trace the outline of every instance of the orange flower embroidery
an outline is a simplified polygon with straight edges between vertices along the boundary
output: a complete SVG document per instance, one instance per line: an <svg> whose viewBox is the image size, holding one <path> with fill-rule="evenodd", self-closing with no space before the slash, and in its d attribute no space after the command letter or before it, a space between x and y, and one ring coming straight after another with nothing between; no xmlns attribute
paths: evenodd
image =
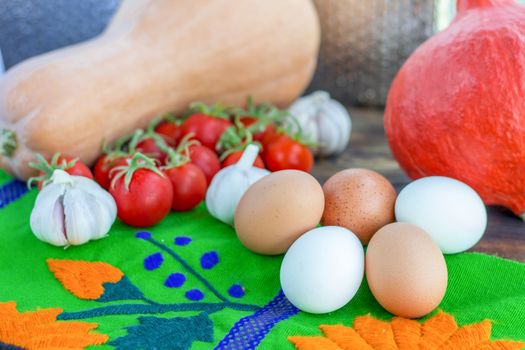
<svg viewBox="0 0 525 350"><path fill-rule="evenodd" d="M53 308L21 313L17 311L15 302L8 302L6 303L0 303L0 342L28 349L67 349L71 350L80 349L92 345L98 345L106 343L109 339L107 335L89 332L99 326L95 323L91 323L72 321L56 321L56 317L63 311L59 308Z"/></svg>
<svg viewBox="0 0 525 350"><path fill-rule="evenodd" d="M50 270L66 289L79 298L83 299L96 300L104 293L103 283L116 283L120 281L124 275L121 270L109 264L102 262L93 262L69 260L47 259L47 263Z"/></svg>
<svg viewBox="0 0 525 350"><path fill-rule="evenodd" d="M300 350L372 350L376 349L389 350L414 349L427 350L452 349L456 350L467 349L496 350L520 350L525 346L525 342L502 340L490 341L492 323L487 320L475 324L458 327L452 315L440 312L423 323L408 319L395 317L389 322L382 321L374 318L369 315L355 318L353 328L340 325L321 325L320 328L325 336L294 336L287 338Z"/></svg>

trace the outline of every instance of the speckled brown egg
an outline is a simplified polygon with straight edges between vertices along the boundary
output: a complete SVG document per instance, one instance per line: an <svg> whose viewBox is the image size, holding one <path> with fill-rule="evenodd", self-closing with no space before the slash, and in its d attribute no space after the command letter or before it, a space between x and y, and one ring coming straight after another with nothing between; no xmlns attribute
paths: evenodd
<svg viewBox="0 0 525 350"><path fill-rule="evenodd" d="M343 226L356 234L363 244L367 244L374 233L385 225L394 221L394 207L397 194L391 183L384 177L376 172L365 169L347 169L337 173L328 179L323 186L325 201L325 207L322 220L323 225Z"/></svg>
<svg viewBox="0 0 525 350"><path fill-rule="evenodd" d="M284 170L275 172L265 176L248 188L242 197L236 209L234 219L235 230L240 241L249 249L257 253L272 255L284 253L298 237L317 226L322 216L324 205L324 199L322 187L316 179L308 173L296 170Z"/></svg>
<svg viewBox="0 0 525 350"><path fill-rule="evenodd" d="M427 233L415 225L400 222L387 225L378 231L371 239L366 252L365 261L366 276L371 292L379 303L388 311L398 316L410 318L419 318L429 313L439 305L444 296L447 287L448 273L444 257L438 246Z"/></svg>

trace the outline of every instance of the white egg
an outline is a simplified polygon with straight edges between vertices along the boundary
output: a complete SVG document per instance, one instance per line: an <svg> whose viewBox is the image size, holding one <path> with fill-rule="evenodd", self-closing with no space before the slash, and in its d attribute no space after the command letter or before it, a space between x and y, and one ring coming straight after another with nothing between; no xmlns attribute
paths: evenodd
<svg viewBox="0 0 525 350"><path fill-rule="evenodd" d="M349 302L360 287L364 272L364 254L362 245L356 235L346 228L335 226L326 226L310 230L294 242L287 252L282 263L280 273L281 286L284 293L291 303L303 311L314 313L325 313L337 310Z"/></svg>
<svg viewBox="0 0 525 350"><path fill-rule="evenodd" d="M395 205L395 215L397 221L411 223L421 228L431 235L443 252L448 254L461 252L467 250L473 246L480 240L486 229L487 223L487 212L482 200L478 194L470 187L464 183L449 177L433 176L419 179L409 184L399 193Z"/></svg>

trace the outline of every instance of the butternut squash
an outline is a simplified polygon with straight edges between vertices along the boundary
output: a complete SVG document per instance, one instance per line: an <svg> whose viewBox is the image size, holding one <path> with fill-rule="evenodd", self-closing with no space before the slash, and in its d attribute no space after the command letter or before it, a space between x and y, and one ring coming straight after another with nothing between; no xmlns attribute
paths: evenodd
<svg viewBox="0 0 525 350"><path fill-rule="evenodd" d="M21 179L26 179L34 173L27 165L36 152L46 155L61 152L76 156L89 165L99 156L101 140L111 141L147 124L155 116L168 111L181 112L193 101L200 100L209 103L217 101L227 104L242 105L248 94L284 107L299 96L308 83L315 67L320 37L318 20L312 3L308 0L125 0L103 35L89 41L32 58L12 68L0 80L0 166Z"/></svg>

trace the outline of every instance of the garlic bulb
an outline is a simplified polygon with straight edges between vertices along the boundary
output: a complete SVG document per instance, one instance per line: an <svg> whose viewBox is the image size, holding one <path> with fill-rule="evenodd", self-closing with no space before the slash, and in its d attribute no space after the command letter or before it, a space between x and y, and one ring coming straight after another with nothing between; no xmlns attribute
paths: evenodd
<svg viewBox="0 0 525 350"><path fill-rule="evenodd" d="M246 190L254 183L264 176L270 174L269 170L253 167L253 164L258 154L259 148L251 143L245 150L238 163L226 167L218 172L213 179L207 191L206 198L206 205L211 215L223 222L228 224L233 225L234 213L239 201Z"/></svg>
<svg viewBox="0 0 525 350"><path fill-rule="evenodd" d="M300 98L291 105L288 110L295 118L300 126L305 137L318 145L311 148L315 155L330 155L342 152L346 147L350 138L351 128L351 120L348 112L344 106L335 100L331 99L329 94L324 91L316 91L310 95Z"/></svg>
<svg viewBox="0 0 525 350"><path fill-rule="evenodd" d="M117 209L116 204L112 196L94 181L81 176L72 176L62 170L55 170L49 184L42 188L37 197L30 219L30 227L37 238L53 245L58 246L80 245L92 240L100 239L107 234L116 218Z"/></svg>

